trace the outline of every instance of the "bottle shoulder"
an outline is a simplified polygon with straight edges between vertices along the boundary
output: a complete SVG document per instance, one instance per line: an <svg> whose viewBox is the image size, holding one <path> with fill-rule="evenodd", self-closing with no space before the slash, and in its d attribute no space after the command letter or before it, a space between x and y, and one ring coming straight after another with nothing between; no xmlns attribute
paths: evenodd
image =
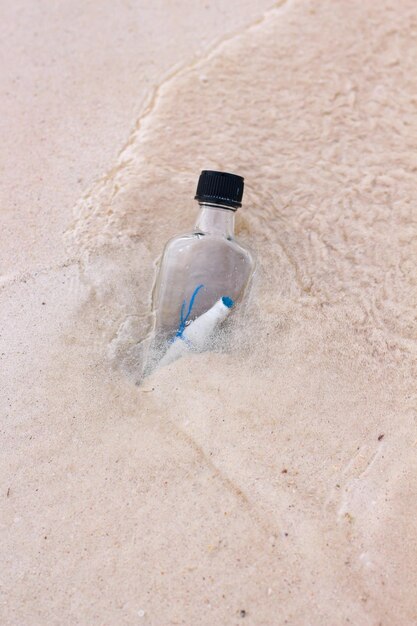
<svg viewBox="0 0 417 626"><path fill-rule="evenodd" d="M228 248L237 252L247 255L252 259L254 259L253 251L244 243L235 238L228 238L221 235L207 234L197 230L187 233L177 235L168 240L164 249L164 255L187 250L194 248L198 249L209 248Z"/></svg>

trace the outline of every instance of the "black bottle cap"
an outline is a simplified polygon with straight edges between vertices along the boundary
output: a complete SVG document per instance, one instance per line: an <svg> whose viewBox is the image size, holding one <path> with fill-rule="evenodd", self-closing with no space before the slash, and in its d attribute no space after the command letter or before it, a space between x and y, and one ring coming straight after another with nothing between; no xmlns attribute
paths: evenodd
<svg viewBox="0 0 417 626"><path fill-rule="evenodd" d="M201 202L205 202L213 204L221 204L235 210L242 205L241 201L243 196L244 180L241 176L224 172L213 171L207 170L203 170L200 175L196 192L195 199Z"/></svg>

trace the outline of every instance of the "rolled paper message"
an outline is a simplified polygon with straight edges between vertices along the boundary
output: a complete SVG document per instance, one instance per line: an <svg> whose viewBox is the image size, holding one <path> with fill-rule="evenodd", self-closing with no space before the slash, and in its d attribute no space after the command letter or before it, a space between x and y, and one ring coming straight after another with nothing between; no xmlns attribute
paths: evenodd
<svg viewBox="0 0 417 626"><path fill-rule="evenodd" d="M205 347L218 326L224 321L229 314L234 304L233 300L227 296L223 296L206 312L185 327L181 335L176 337L159 363L162 366L167 365L178 359L182 355L191 351L202 351Z"/></svg>

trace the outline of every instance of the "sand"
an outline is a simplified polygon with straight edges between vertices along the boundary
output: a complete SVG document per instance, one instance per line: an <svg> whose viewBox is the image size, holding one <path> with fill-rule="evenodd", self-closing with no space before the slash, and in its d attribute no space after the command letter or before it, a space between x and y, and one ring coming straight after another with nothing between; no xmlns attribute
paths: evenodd
<svg viewBox="0 0 417 626"><path fill-rule="evenodd" d="M417 7L412 0L340 2L226 3L82 3L75 1L48 7L41 2L4 4L0 118L3 132L2 171L1 314L2 406L0 616L1 624L293 625L340 624L399 626L417 624L416 420L417 180ZM192 198L201 168L226 169L246 177L245 204L238 213L237 234L256 251L258 262L247 311L235 315L228 341L213 352L185 357L138 383L141 360L140 343L151 330L151 293L157 261L166 238L191 228L197 210Z"/></svg>

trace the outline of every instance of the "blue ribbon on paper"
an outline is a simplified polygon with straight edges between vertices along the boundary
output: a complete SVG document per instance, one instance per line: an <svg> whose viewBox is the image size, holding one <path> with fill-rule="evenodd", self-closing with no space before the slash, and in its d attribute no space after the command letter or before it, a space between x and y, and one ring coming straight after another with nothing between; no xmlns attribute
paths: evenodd
<svg viewBox="0 0 417 626"><path fill-rule="evenodd" d="M199 284L195 289L191 297L186 315L184 315L187 304L186 300L184 300L181 307L180 316L180 322L179 327L176 333L175 337L183 339L183 333L185 329L193 308L195 299L199 291L203 288L204 284Z"/></svg>

